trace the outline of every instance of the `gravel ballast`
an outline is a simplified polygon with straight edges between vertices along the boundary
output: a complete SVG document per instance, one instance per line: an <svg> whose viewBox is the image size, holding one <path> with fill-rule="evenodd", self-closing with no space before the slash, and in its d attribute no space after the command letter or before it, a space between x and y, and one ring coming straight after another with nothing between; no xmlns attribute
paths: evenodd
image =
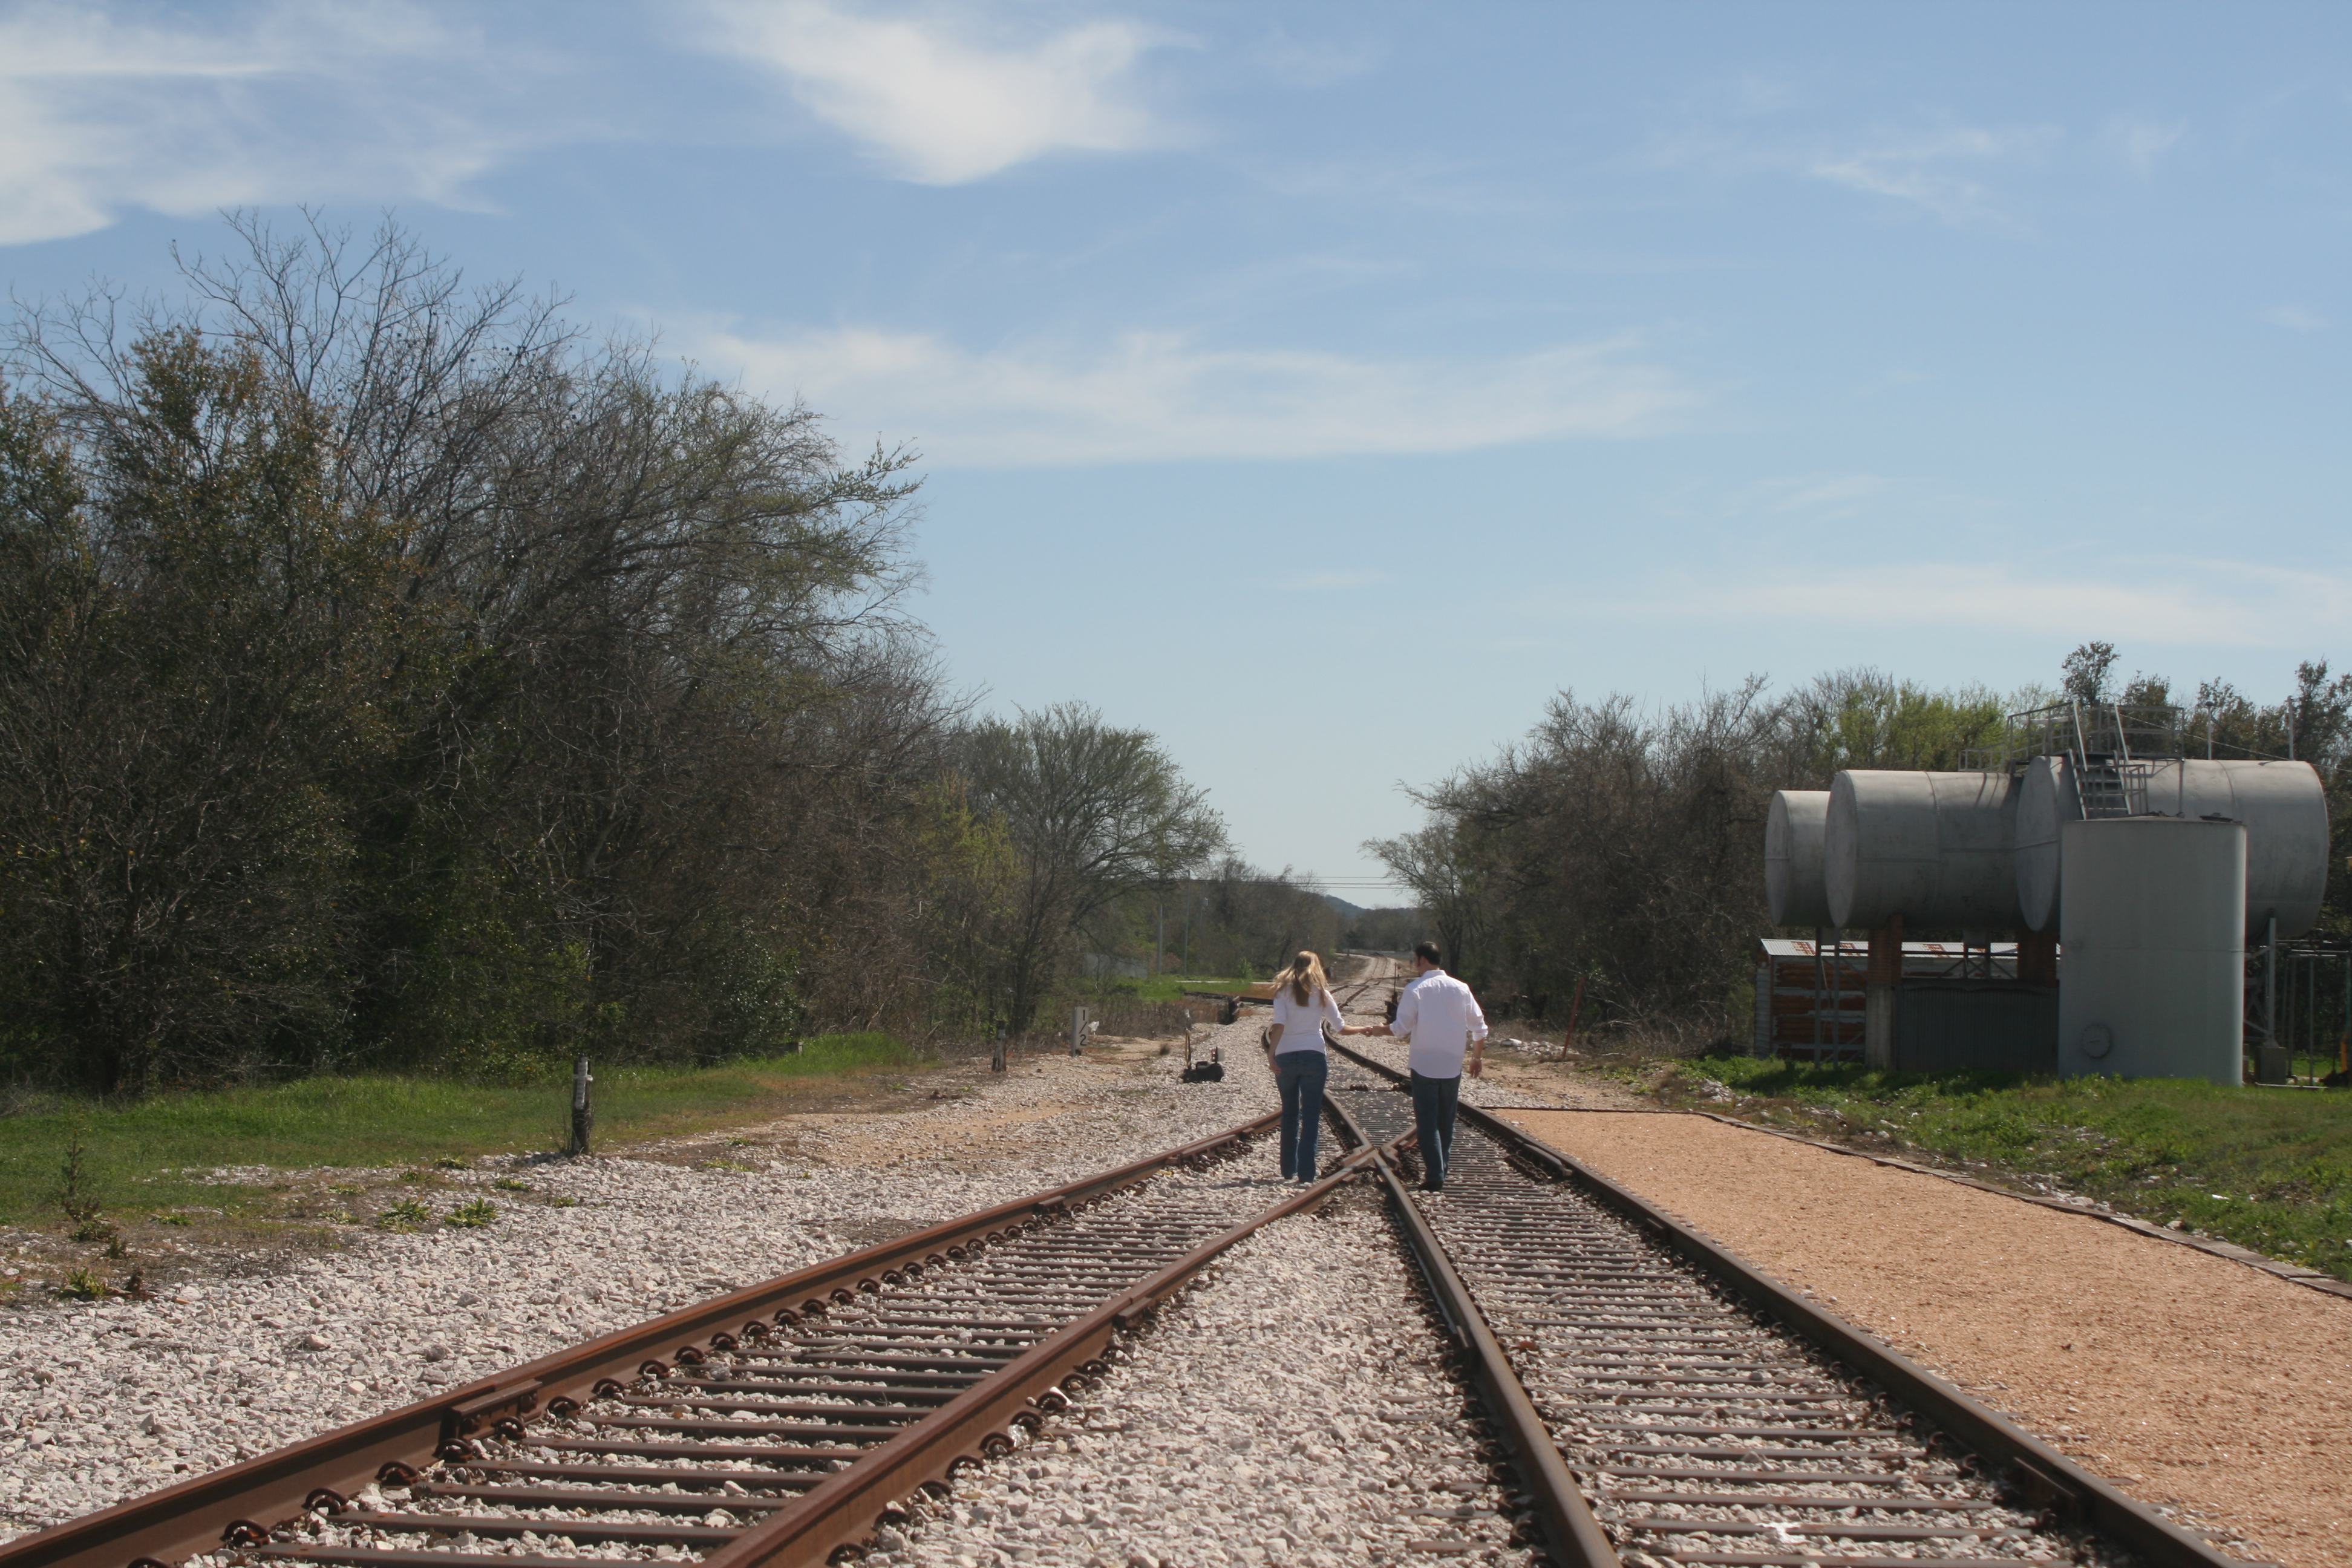
<svg viewBox="0 0 2352 1568"><path fill-rule="evenodd" d="M2245 1532L2244 1552L2300 1568L2336 1568L2352 1555L2352 1305L2235 1262L2039 1205L1691 1115L1517 1111L1511 1121L1665 1209L2011 1416L2145 1502L2182 1505L2194 1521Z"/></svg>
<svg viewBox="0 0 2352 1568"><path fill-rule="evenodd" d="M481 1229L431 1228L412 1236L352 1228L342 1249L288 1259L224 1259L217 1274L163 1283L155 1300L69 1304L24 1292L0 1313L0 1538L11 1538L393 1407L610 1331L962 1212L1004 1201L1225 1129L1273 1106L1270 1078L1245 1058L1221 1085L1176 1084L1182 1057L1101 1050L1096 1058L1021 1058L1001 1080L979 1072L972 1095L802 1131L803 1154L749 1172L700 1169L635 1158L490 1163L419 1190L437 1214L478 1195L497 1205L497 1219ZM536 1193L520 1199L491 1187L499 1175L524 1177ZM1254 1026L1222 1030L1229 1061Z"/></svg>
<svg viewBox="0 0 2352 1568"><path fill-rule="evenodd" d="M1008 1463L973 1473L868 1564L977 1568L982 1564L1339 1564L1462 1561L1526 1563L1528 1552L1507 1544L1514 1522L1507 1489L1494 1482L1473 1434L1463 1392L1443 1367L1438 1339L1375 1195L1358 1188L1315 1215L1277 1221L1208 1270L1200 1286L1167 1308L1105 1382Z"/></svg>

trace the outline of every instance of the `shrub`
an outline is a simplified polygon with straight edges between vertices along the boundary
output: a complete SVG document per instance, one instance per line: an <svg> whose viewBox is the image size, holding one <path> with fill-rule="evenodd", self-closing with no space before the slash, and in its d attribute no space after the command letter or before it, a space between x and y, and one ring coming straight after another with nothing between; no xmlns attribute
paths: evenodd
<svg viewBox="0 0 2352 1568"><path fill-rule="evenodd" d="M379 1215L376 1222L379 1227L393 1232L413 1232L430 1223L435 1216L423 1202L415 1198L406 1198L399 1201Z"/></svg>

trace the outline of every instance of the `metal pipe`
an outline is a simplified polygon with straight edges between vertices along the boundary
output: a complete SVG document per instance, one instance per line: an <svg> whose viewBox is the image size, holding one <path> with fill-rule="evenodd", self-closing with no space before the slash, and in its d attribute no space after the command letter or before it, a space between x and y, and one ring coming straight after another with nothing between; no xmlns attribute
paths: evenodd
<svg viewBox="0 0 2352 1568"><path fill-rule="evenodd" d="M1834 940L1831 974L1833 1032L1835 1036L1832 1059L1842 1057L1844 1041L1842 989L1844 940L1842 927L1832 928ZM1820 1058L1817 1053L1815 1060L1817 1066Z"/></svg>
<svg viewBox="0 0 2352 1568"><path fill-rule="evenodd" d="M2264 1044L2276 1044L2276 973L2280 949L2276 918L2273 913L2267 920L2266 956L2264 980Z"/></svg>
<svg viewBox="0 0 2352 1568"><path fill-rule="evenodd" d="M1814 934L1814 987L1812 1000L1812 1061L1816 1066L1820 1063L1822 1042L1822 1013L1824 984L1824 962L1822 950L1827 931L1825 928L1816 927Z"/></svg>

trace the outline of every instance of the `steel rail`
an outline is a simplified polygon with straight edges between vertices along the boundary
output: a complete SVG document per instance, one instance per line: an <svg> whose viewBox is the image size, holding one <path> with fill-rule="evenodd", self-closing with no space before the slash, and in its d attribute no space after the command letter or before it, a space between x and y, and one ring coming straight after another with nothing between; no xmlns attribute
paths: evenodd
<svg viewBox="0 0 2352 1568"><path fill-rule="evenodd" d="M2011 1488L2039 1509L2132 1551L2150 1568L2244 1568L2243 1564L2171 1522L1948 1382L1929 1373L1874 1337L1805 1300L1620 1184L1481 1108L1463 1102L1458 1114L1526 1165L1572 1189L1626 1223L1768 1322L1780 1327L1876 1387L1916 1419L1997 1466ZM1393 1084L1403 1085L1408 1075L1349 1047L1334 1045L1342 1056Z"/></svg>
<svg viewBox="0 0 2352 1568"><path fill-rule="evenodd" d="M1354 1180L1366 1155L1352 1157L1330 1174L1192 1250L1141 1283L1109 1299L873 1453L830 1476L801 1499L704 1558L705 1568L815 1568L838 1549L868 1534L878 1516L927 1482L940 1479L960 1465L1011 1451L1013 1421L1076 1370L1096 1368L1117 1331L1138 1327L1157 1305L1227 1249L1270 1222L1318 1206L1342 1184Z"/></svg>
<svg viewBox="0 0 2352 1568"><path fill-rule="evenodd" d="M989 1207L567 1348L499 1373L0 1545L0 1568L153 1568L232 1545L257 1546L328 1499L335 1505L389 1476L418 1474L441 1457L467 1458L471 1440L496 1432L515 1433L536 1412L568 1417L599 1397L763 1340L778 1326L823 1316L945 1264L961 1260L1180 1165L1201 1165L1276 1125L1274 1112L1215 1135L1022 1199ZM918 1447L938 1462L895 1496L970 1454L946 1451L963 1439L988 1446L982 1429L1014 1413L982 1392L1000 1380L1023 1403L1099 1350L1113 1325L1129 1323L1217 1252L1267 1220L1320 1202L1353 1168L1340 1172L1222 1237L1056 1334L1058 1350L1038 1344L884 1444L923 1433ZM811 1525L842 1517L845 1494L869 1495L836 1471L790 1506ZM747 1557L728 1547L729 1563L821 1561L816 1557ZM781 1542L773 1514L748 1533ZM854 1471L875 1451L844 1451ZM893 1476L926 1468L892 1462ZM461 1562L455 1554L427 1553L436 1563ZM312 1560L335 1561L336 1552L322 1548ZM752 1458L754 1449L720 1457Z"/></svg>
<svg viewBox="0 0 2352 1568"><path fill-rule="evenodd" d="M1621 1568L1619 1558L1554 1442L1548 1426L1433 1230L1411 1200L1387 1156L1342 1104L1327 1097L1326 1102L1351 1143L1372 1151L1372 1163L1390 1206L1450 1334L1466 1363L1468 1380L1494 1418L1498 1432L1528 1491L1558 1568Z"/></svg>

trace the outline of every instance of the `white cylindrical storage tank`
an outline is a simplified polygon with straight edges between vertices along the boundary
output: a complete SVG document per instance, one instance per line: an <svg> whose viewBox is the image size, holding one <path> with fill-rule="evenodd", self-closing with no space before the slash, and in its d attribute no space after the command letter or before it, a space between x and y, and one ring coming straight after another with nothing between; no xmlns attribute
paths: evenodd
<svg viewBox="0 0 2352 1568"><path fill-rule="evenodd" d="M1830 914L1823 877L1823 852L1830 791L1780 791L1774 793L1768 813L1765 852L1765 877L1770 919L1775 925L1819 928L1836 924Z"/></svg>
<svg viewBox="0 0 2352 1568"><path fill-rule="evenodd" d="M2063 823L2083 819L2084 814L2067 758L2044 756L2030 759L2019 776L2014 860L2018 900L2024 929L2035 931L2053 931L2059 921L2060 854L2059 835Z"/></svg>
<svg viewBox="0 0 2352 1568"><path fill-rule="evenodd" d="M2301 762L2190 759L2153 763L2144 808L2150 814L2171 818L2222 817L2243 822L2248 827L2245 931L2249 940L2263 935L2273 914L2282 937L2302 935L2316 923L2325 892L2330 842L2325 787L2312 764ZM2058 839L2063 823L2082 819L2083 810L2069 760L2046 757L2031 761L2021 777L2015 858L2019 904L2027 929L2047 931L2058 922L2063 880Z"/></svg>
<svg viewBox="0 0 2352 1568"><path fill-rule="evenodd" d="M1832 783L1824 835L1824 881L1832 923L1848 928L1880 929L1899 914L1908 925L2011 931L2021 923L2012 849L2017 797L2013 779L2005 772L1943 773L1859 770L1838 773Z"/></svg>
<svg viewBox="0 0 2352 1568"><path fill-rule="evenodd" d="M2250 940L2265 933L2268 920L2276 917L2280 937L2302 936L2317 922L2325 892L2331 847L2325 786L2314 766L2302 761L2192 760L2158 765L2149 785L2147 809L2154 814L2186 818L2221 816L2243 822L2248 829L2245 931Z"/></svg>
<svg viewBox="0 0 2352 1568"><path fill-rule="evenodd" d="M2245 883L2249 835L2242 822L2149 816L2066 823L2059 830L2064 899L2059 937L2065 958L2060 988L2060 1075L2113 1074L2131 1078L2200 1078L2230 1086L2242 1082Z"/></svg>

